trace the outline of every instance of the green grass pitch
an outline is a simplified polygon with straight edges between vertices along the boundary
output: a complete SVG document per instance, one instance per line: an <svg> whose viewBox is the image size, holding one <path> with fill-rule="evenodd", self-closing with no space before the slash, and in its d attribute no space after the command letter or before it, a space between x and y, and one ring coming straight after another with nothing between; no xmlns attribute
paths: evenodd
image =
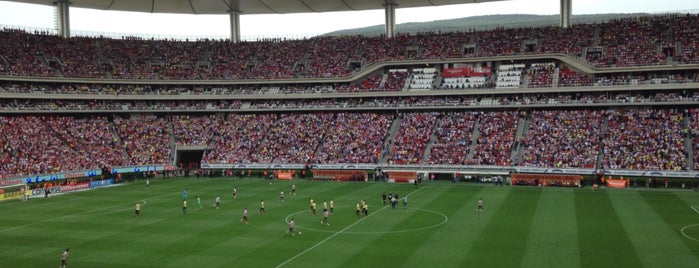
<svg viewBox="0 0 699 268"><path fill-rule="evenodd" d="M58 267L60 255L65 248L70 248L69 267L414 267L699 267L699 193L679 190L605 189L594 191L590 189L502 187L475 184L425 183L418 188L407 184L319 182L296 180L297 196L290 195L291 182L253 179L159 179L151 181L150 190L142 182L51 197L0 203L0 267ZM401 203L394 209L381 204L381 192L409 195L408 207L404 209ZM322 201L332 199L335 203L335 213L329 217L329 226L321 224ZM355 216L355 204L361 199L368 201L370 215L366 218ZM189 189L188 213L181 213L183 189ZM287 220L293 216L296 221L296 236L287 235ZM319 210L318 216L311 216L308 198L316 199ZM477 199L481 197L485 200L485 212L476 212ZM249 225L239 222L245 207L249 209ZM141 217L133 215L136 202L144 202ZM265 199L266 215L258 214L260 199ZM221 196L221 208L217 211L212 204L217 194ZM233 200L231 191L235 185L239 191L238 199ZM201 196L203 208L197 209L195 196ZM279 203L279 191L285 191L286 201Z"/></svg>

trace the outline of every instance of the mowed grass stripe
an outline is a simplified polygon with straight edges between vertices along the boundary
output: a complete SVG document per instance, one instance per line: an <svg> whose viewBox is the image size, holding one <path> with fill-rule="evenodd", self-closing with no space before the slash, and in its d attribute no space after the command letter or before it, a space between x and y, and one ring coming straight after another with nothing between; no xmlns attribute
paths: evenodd
<svg viewBox="0 0 699 268"><path fill-rule="evenodd" d="M474 211L478 197L483 195L488 201L487 208L494 211L509 190L505 189L492 193L483 193L484 187L470 187L443 185L434 187L430 190L439 189L445 192L440 197L431 202L425 207L439 210L448 216L448 222L444 225L431 232L430 236L420 242L421 249L414 252L407 258L403 260L395 260L406 266L419 267L460 267L465 254L476 239L477 235L485 224L490 220L492 213L477 215ZM455 249L461 254L452 254Z"/></svg>
<svg viewBox="0 0 699 268"><path fill-rule="evenodd" d="M671 228L656 211L650 203L658 203L654 198L665 199L669 198L673 205L679 207L683 205L681 200L677 200L671 193L655 193L653 200L645 199L638 191L620 190L608 190L610 199L622 224L626 231L644 267L699 267L699 263L683 241L679 232ZM691 213L690 209L685 212Z"/></svg>
<svg viewBox="0 0 699 268"><path fill-rule="evenodd" d="M367 262L371 263L373 266L381 264L390 265L389 259L385 256L374 256L375 251L384 252L392 250L373 244L384 236L381 232L391 230L402 222L395 217L404 218L416 210L392 209L380 203L381 192L390 192L403 194L416 193L409 196L411 206L418 205L417 199L425 198L424 192L428 192L425 188L415 189L406 185L386 184L381 183L366 187L359 193L349 193L341 199L355 199L357 203L361 197L366 199L369 205L369 218L362 216L358 219L354 215L355 205L337 211L348 217L342 219L332 215L330 219L333 225L328 228L319 225L320 217L316 217L317 221L311 224L310 228L327 229L333 228L335 231L322 234L316 244L303 248L299 252L280 263L285 267L345 267L350 266L357 267ZM304 240L307 233L318 235L315 231L304 232ZM394 246L399 247L403 246L402 242ZM303 252L312 247L311 251ZM370 250L368 253L363 250Z"/></svg>
<svg viewBox="0 0 699 268"><path fill-rule="evenodd" d="M287 237L285 233L287 226L284 220L287 215L300 211L310 217L309 198L316 194L320 196L332 196L358 186L350 184L333 184L298 181L298 182L275 182L270 186L262 185L261 192L251 191L244 195L239 187L240 197L234 202L247 203L250 214L250 225L242 224L237 220L242 214L242 207L232 229L237 231L229 235L230 240L209 249L215 252L222 248L229 249L225 259L218 267L227 267L240 266L247 267L262 266L271 267L283 256L311 243L313 235L306 235L309 239L305 241ZM259 215L259 198L265 195L266 205L267 214ZM178 267L190 267L197 264L197 259L188 259L178 263ZM297 196L290 196L291 183L297 184ZM285 203L280 203L278 199L281 190L285 191ZM322 210L322 201L314 197L319 209ZM280 246L284 251L278 251ZM250 206L255 205L254 210ZM277 197L274 199L266 197Z"/></svg>
<svg viewBox="0 0 699 268"><path fill-rule="evenodd" d="M575 192L576 209L578 224L578 239L580 250L580 255L582 267L641 267L641 262L627 234L612 205L607 192L603 190L595 191L584 189Z"/></svg>
<svg viewBox="0 0 699 268"><path fill-rule="evenodd" d="M573 189L549 188L545 188L540 190L542 191L532 222L524 256L520 267L581 267L578 241L578 232Z"/></svg>
<svg viewBox="0 0 699 268"><path fill-rule="evenodd" d="M310 182L305 190L300 190L297 184L297 189L300 198L281 220L293 213L297 223L296 230L305 233L301 236L289 236L283 233L287 228L286 222L282 221L284 227L273 234L280 240L266 244L264 251L252 251L244 255L240 262L229 264L234 265L253 266L262 264L267 267L275 267L282 263L286 262L284 267L288 267L313 265L316 261L321 262L323 267L333 267L332 261L324 262L325 258L320 258L316 256L331 256L331 254L323 254L325 248L331 248L333 244L322 241L332 241L337 238L326 239L358 220L354 214L354 204L361 199L368 199L379 195L374 193L386 188L384 184L329 183L325 182ZM335 201L335 213L329 216L330 227L319 225L322 218L322 201L331 199ZM317 203L317 215L313 216L310 211L308 199L312 197ZM343 252L337 255L332 260L343 259L346 244L339 249L335 249L331 252ZM369 208L372 213L377 211L377 207L370 204ZM328 190L329 186L334 190Z"/></svg>
<svg viewBox="0 0 699 268"><path fill-rule="evenodd" d="M469 252L462 266L465 267L513 267L521 265L523 256L525 251L534 213L537 207L541 193L538 189L534 190L523 188L513 188L499 207L497 211L492 211L493 215L492 219L482 231L478 239Z"/></svg>
<svg viewBox="0 0 699 268"><path fill-rule="evenodd" d="M685 202L672 192L660 191L640 191L640 194L660 217L665 224L665 228L659 230L654 228L652 231L655 235L651 237L655 243L664 244L677 248L667 248L666 254L670 254L674 259L672 263L678 263L679 267L699 267L699 242L688 238L681 234L681 230L685 227L694 226L685 230L685 234L695 239L699 239L699 232L697 232L699 221L699 215L692 209L692 205Z"/></svg>
<svg viewBox="0 0 699 268"><path fill-rule="evenodd" d="M440 224L445 221L444 216L440 215L444 209L446 203L453 202L458 195L463 195L463 187L452 188L440 187L422 186L421 190L409 196L408 208L404 208L400 200L395 208L387 208L375 219L390 223L390 226L378 227L384 230L397 232L378 233L372 237L374 241L355 253L351 258L340 265L342 267L368 267L378 265L388 267L419 267L418 265L409 261L405 256L412 256L420 254L426 250L431 251L436 250L425 243L434 234L444 226ZM375 226L370 221L361 224L363 228L369 225ZM437 226L433 228L421 229L431 226ZM352 235L347 234L345 238Z"/></svg>

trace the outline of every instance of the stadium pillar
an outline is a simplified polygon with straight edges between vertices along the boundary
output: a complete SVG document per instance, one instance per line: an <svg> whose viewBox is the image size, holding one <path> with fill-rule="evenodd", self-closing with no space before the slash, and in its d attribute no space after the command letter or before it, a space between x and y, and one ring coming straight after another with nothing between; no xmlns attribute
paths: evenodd
<svg viewBox="0 0 699 268"><path fill-rule="evenodd" d="M572 11L572 0L561 0L560 3L560 26L563 28L569 28L571 25L570 19Z"/></svg>
<svg viewBox="0 0 699 268"><path fill-rule="evenodd" d="M391 0L386 0L384 5L385 9L385 36L388 38L393 38L395 35L395 11L397 4Z"/></svg>
<svg viewBox="0 0 699 268"><path fill-rule="evenodd" d="M230 31L231 36L230 37L231 43L239 43L240 41L240 13L242 13L238 10L229 10L230 27L231 33Z"/></svg>
<svg viewBox="0 0 699 268"><path fill-rule="evenodd" d="M67 0L58 0L53 3L56 5L56 10L55 27L57 31L59 36L65 38L70 38L70 24L69 7L71 3Z"/></svg>

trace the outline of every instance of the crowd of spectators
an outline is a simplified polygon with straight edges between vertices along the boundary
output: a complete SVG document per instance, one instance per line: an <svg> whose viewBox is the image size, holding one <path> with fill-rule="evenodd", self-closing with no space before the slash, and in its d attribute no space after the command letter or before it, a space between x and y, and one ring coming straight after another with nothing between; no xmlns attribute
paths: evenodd
<svg viewBox="0 0 699 268"><path fill-rule="evenodd" d="M239 114L230 114L223 120L215 131L209 143L207 143L207 149L204 153L202 160L205 163L221 164L232 163L242 163L246 164L253 163L258 163L252 160L263 159L259 154L259 147L265 139L265 137L270 128L277 119L278 114Z"/></svg>
<svg viewBox="0 0 699 268"><path fill-rule="evenodd" d="M559 69L558 82L558 87L569 87L573 86L577 87L588 86L593 86L593 78L589 75L582 73L574 71L565 66Z"/></svg>
<svg viewBox="0 0 699 268"><path fill-rule="evenodd" d="M123 118L118 116L114 117L113 121L117 133L122 142L124 148L130 159L130 165L159 164L166 164L171 163L173 159L171 143L171 129L170 120L152 115L144 115L132 118Z"/></svg>
<svg viewBox="0 0 699 268"><path fill-rule="evenodd" d="M48 118L46 123L65 144L88 162L93 165L84 165L81 162L81 167L86 168L94 168L124 166L128 164L127 158L124 152L115 130L108 117L104 116L92 116L83 118L79 118L68 116L64 116Z"/></svg>
<svg viewBox="0 0 699 268"><path fill-rule="evenodd" d="M378 163L382 153L384 142L388 136L391 124L395 115L392 113L371 113L367 112L359 113L340 112L336 114L334 119L329 124L320 146L312 159L313 163L336 164L346 163L350 164L369 163Z"/></svg>
<svg viewBox="0 0 699 268"><path fill-rule="evenodd" d="M521 141L523 150L522 165L540 167L573 168L595 168L600 149L604 120L607 116L607 110L541 110L531 111L529 129Z"/></svg>
<svg viewBox="0 0 699 268"><path fill-rule="evenodd" d="M400 114L400 127L397 133L391 142L392 144L388 158L389 163L398 164L418 164L422 163L423 153L431 137L434 125L437 119L438 112L417 112L415 113L404 113Z"/></svg>
<svg viewBox="0 0 699 268"><path fill-rule="evenodd" d="M684 116L683 111L679 109L629 109L627 110L612 110L609 115L608 128L603 140L603 155L602 168L609 169L656 170L686 170L685 136L683 132Z"/></svg>
<svg viewBox="0 0 699 268"><path fill-rule="evenodd" d="M692 143L693 159L693 164L694 164L692 168L695 170L699 170L699 110L693 108L687 110L685 115L689 117L689 123L690 125L686 128L689 135L687 138L691 139Z"/></svg>
<svg viewBox="0 0 699 268"><path fill-rule="evenodd" d="M0 174L4 177L14 177L38 174L49 174L64 171L73 171L99 167L100 161L89 158L85 155L94 155L100 152L86 152L90 150L102 150L102 146L91 147L90 143L98 145L101 141L76 143L67 143L63 138L72 134L67 133L65 127L53 128L55 124L48 123L62 120L51 116L28 116L4 116L0 117L0 158ZM94 132L86 134L85 138L108 138ZM79 137L71 137L68 142L73 142ZM101 157L97 159L105 159Z"/></svg>
<svg viewBox="0 0 699 268"><path fill-rule="evenodd" d="M115 97L129 95L161 95L172 96L213 95L217 96L226 95L261 95L294 94L348 93L378 91L400 91L404 90L409 75L413 81L416 75L424 75L421 70L416 74L411 69L403 69L399 71L389 69L382 75L370 75L357 82L294 84L283 84L271 85L267 84L247 85L166 85L144 84L95 84L73 83L46 83L11 81L0 82L0 92L34 94L65 94L106 95ZM565 66L560 69L557 86L562 87L574 86L579 87L594 86L598 87L628 85L672 84L693 83L699 82L699 72L695 70L684 70L649 72L598 74L593 77L589 75L572 70ZM520 87L519 71L498 70L495 75L488 77L455 78L464 82L479 82L470 86L453 86L445 87L444 83L439 88L452 89L470 89ZM523 69L535 78L529 78L529 87L551 87L553 82L553 69L547 72L541 71L534 71L538 68L536 64L531 68ZM425 89L430 89L435 78L431 76L430 81L425 83ZM543 83L543 76L547 76Z"/></svg>
<svg viewBox="0 0 699 268"><path fill-rule="evenodd" d="M430 151L429 164L452 165L465 165L470 151L474 126L478 116L479 112L471 111L466 112L447 112L439 119L437 127L434 134L435 138Z"/></svg>
<svg viewBox="0 0 699 268"><path fill-rule="evenodd" d="M489 112L483 112L479 115L478 126L479 131L474 149L474 154L473 159L467 159L468 164L483 165L511 166L511 156L512 146L515 140L516 131L518 126L520 114L516 111L491 111Z"/></svg>
<svg viewBox="0 0 699 268"><path fill-rule="evenodd" d="M329 124L334 120L336 114L330 113L293 113L278 117L269 128L263 141L259 146L257 154L251 156L252 163L279 163L283 164L292 163L306 163L312 160L320 142L326 138Z"/></svg>
<svg viewBox="0 0 699 268"><path fill-rule="evenodd" d="M0 98L0 111L9 112L51 111L67 113L72 112L146 112L169 113L177 112L252 111L325 110L341 110L349 108L374 109L421 107L438 109L448 107L460 108L477 107L525 106L534 107L566 105L613 105L634 103L643 104L662 104L673 103L682 104L699 101L699 92L683 90L641 90L639 91L614 91L537 93L519 94L503 94L484 96L472 95L385 97L301 99L249 100L224 99L216 100L105 100L59 99L27 98L23 99L10 98L4 99Z"/></svg>
<svg viewBox="0 0 699 268"><path fill-rule="evenodd" d="M118 166L173 163L172 150L175 144L205 146L202 163L305 163L332 164L379 163L384 159L391 164L410 164L524 166L565 168L590 168L645 170L687 170L688 149L684 139L691 137L696 145L699 118L694 110L646 108L561 109L535 109L530 112L510 111L370 112L235 113L202 115L134 116L125 119L120 116L76 115L12 115L0 116L0 172L5 177L62 172ZM522 131L521 139L517 140L518 125L522 119L529 120L529 129ZM400 120L398 127L390 132L395 120ZM686 116L691 126L684 127Z"/></svg>
<svg viewBox="0 0 699 268"><path fill-rule="evenodd" d="M398 71L394 71L388 70L386 80L383 86L384 90L387 91L402 91L405 86L406 80L408 76L409 75L407 71L406 72Z"/></svg>
<svg viewBox="0 0 699 268"><path fill-rule="evenodd" d="M224 119L218 115L199 116L185 115L173 115L173 131L176 145L207 145L211 143L213 136L220 134L219 129Z"/></svg>
<svg viewBox="0 0 699 268"><path fill-rule="evenodd" d="M113 166L172 163L174 145L206 145L203 163L377 163L382 156L397 164L422 164L425 150L432 140L429 164L509 165L521 112L509 111L474 111L415 113L400 112L314 113L309 109L449 107L496 107L508 105L538 107L562 104L676 103L699 100L699 92L677 90L532 93L513 94L299 99L217 98L224 95L332 93L404 90L407 80L425 73L415 66L396 73L387 68L354 82L341 82L233 85L101 84L1 81L0 92L37 94L0 99L0 110L14 114L0 117L0 172L3 177L53 173ZM570 28L541 27L441 33L400 34L393 38L351 36L314 38L303 40L268 40L235 44L215 40L176 41L74 37L67 40L47 33L3 29L0 36L0 75L44 77L168 80L214 80L316 78L345 77L372 64L387 61L546 53L561 53L583 58L596 67L699 63L699 31L690 26L699 24L698 15L662 15L615 20L605 23L576 25ZM599 154L602 169L687 170L683 125L685 114L676 109L592 110L574 108L564 111L532 111L527 118L532 121L522 140L522 166L593 168ZM530 64L512 76L526 73L529 87L554 87L553 74L558 71L557 86L609 86L699 82L698 71L637 72L588 75L570 70L557 62L542 65ZM216 95L209 99L120 99L124 95ZM55 116L36 114L16 115L25 111L54 111L68 114L84 111L105 113L122 112L123 116L79 115ZM264 114L179 115L179 111L214 112L270 110ZM394 139L386 142L393 120L402 120ZM441 79L437 69L420 88L433 89L433 81ZM77 94L74 98L45 98L41 94ZM689 114L693 130L699 129L699 119L693 110ZM699 169L699 147L693 146L695 169ZM134 111L153 112L166 115L125 115ZM583 47L594 47L603 53L583 53ZM87 98L81 95L109 95L115 98ZM292 109L301 113L276 113ZM510 86L519 87L519 78ZM692 130L695 145L699 140Z"/></svg>
<svg viewBox="0 0 699 268"><path fill-rule="evenodd" d="M554 63L535 63L530 66L527 73L528 81L528 87L530 88L551 87L553 83L553 77L554 73L555 65Z"/></svg>
<svg viewBox="0 0 699 268"><path fill-rule="evenodd" d="M279 79L310 77L314 78L343 77L372 64L383 61L397 61L415 59L442 59L469 56L492 56L517 54L564 53L574 57L583 57L593 65L601 67L618 66L661 65L672 59L672 64L693 63L699 62L698 33L691 25L699 24L699 15L660 15L620 19L594 24L582 24L567 28L545 26L442 33L428 32L413 34L400 34L393 38L353 36L324 36L301 40L269 40L232 44L224 40L165 41L130 38L117 39L80 37L65 39L44 33L31 33L10 29L0 30L0 58L4 59L0 75L131 79L182 80ZM583 55L583 47L601 47L604 53L590 53Z"/></svg>

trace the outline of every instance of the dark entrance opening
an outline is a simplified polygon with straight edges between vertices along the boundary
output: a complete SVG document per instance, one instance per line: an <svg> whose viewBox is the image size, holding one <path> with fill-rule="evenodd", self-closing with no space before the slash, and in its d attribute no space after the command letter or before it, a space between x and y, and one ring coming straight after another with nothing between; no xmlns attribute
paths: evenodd
<svg viewBox="0 0 699 268"><path fill-rule="evenodd" d="M180 167L180 166L184 168L184 176L189 176L193 170L199 169L201 161L203 157L203 150L177 150L177 166Z"/></svg>

